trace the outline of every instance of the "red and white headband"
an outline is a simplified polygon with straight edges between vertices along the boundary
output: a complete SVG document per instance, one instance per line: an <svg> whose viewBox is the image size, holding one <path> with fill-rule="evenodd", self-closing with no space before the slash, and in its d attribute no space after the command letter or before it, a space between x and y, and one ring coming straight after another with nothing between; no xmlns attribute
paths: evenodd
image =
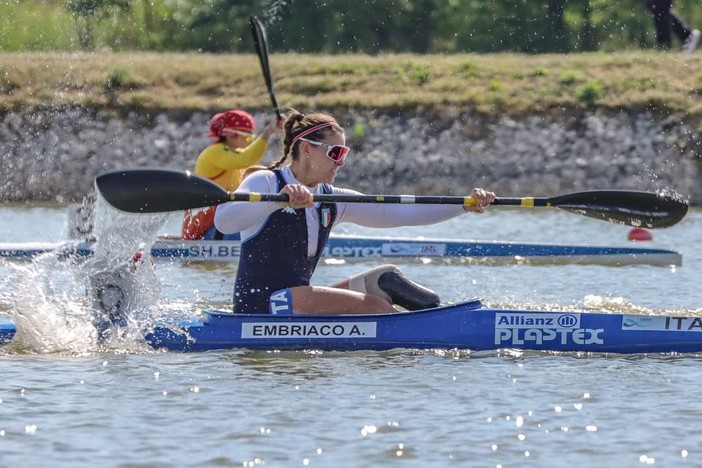
<svg viewBox="0 0 702 468"><path fill-rule="evenodd" d="M291 148L297 141L306 136L324 128L335 126L339 126L336 121L332 120L333 121L324 122L310 128L302 132L294 137L290 145Z"/></svg>

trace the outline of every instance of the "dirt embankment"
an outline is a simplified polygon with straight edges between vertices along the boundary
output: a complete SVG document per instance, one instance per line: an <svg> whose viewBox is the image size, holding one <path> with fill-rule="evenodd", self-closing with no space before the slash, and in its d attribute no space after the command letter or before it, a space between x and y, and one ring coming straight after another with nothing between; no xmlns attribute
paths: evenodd
<svg viewBox="0 0 702 468"><path fill-rule="evenodd" d="M370 193L465 194L475 185L490 188L502 196L550 196L573 191L605 188L677 192L694 205L702 205L702 154L697 134L681 122L669 121L645 112L592 113L584 112L571 115L487 118L471 114L446 112L442 114L410 112L400 114L341 111L336 116L347 128L347 139L354 150L335 183ZM138 166L159 166L191 170L198 153L212 141L206 138L208 115L198 112L187 115L180 113L141 114L134 112L124 116L78 108L64 108L33 112L29 114L11 113L0 116L0 154L3 170L0 174L0 201L53 200L66 203L79 200L92 189L94 176L105 170ZM281 150L280 141L274 141L264 160L268 162L278 159ZM261 112L254 115L261 127L270 114Z"/></svg>

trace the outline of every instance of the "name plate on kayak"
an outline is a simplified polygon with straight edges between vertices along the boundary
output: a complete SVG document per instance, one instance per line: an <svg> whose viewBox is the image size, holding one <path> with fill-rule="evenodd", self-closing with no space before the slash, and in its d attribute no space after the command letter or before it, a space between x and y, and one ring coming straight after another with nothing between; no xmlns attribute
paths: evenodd
<svg viewBox="0 0 702 468"><path fill-rule="evenodd" d="M336 338L341 339L376 338L377 328L377 322L310 322L302 323L248 322L242 323L241 339L263 339L278 338L293 339L297 338L308 339L323 339Z"/></svg>
<svg viewBox="0 0 702 468"><path fill-rule="evenodd" d="M677 331L702 332L702 317L681 317L659 316L625 315L622 320L622 330L652 331Z"/></svg>
<svg viewBox="0 0 702 468"><path fill-rule="evenodd" d="M413 242L409 242L405 243L401 242L394 242L390 243L382 243L382 255L387 257L398 256L410 256L433 257L437 256L440 257L446 255L446 244L433 242L429 243Z"/></svg>

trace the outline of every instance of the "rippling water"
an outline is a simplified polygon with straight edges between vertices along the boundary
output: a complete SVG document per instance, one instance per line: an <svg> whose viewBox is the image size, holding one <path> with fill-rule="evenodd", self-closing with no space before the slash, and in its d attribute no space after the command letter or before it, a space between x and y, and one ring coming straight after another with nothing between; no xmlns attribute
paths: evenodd
<svg viewBox="0 0 702 468"><path fill-rule="evenodd" d="M0 466L340 466L370 466L380 463L407 466L506 466L526 463L538 466L563 466L574 462L589 466L702 465L702 440L696 409L702 386L699 355L599 356L506 351L494 352L266 352L241 350L188 354L153 352L132 336L97 348L82 295L85 265L46 261L20 264L1 263L0 312L26 324L20 343L0 350ZM678 250L684 255L682 268L574 266L489 266L406 263L401 266L409 276L436 290L448 302L479 296L489 305L701 315L702 212L696 210L674 228L654 232L653 246ZM388 231L349 228L348 233L624 245L628 228L556 211L496 209L482 216L468 216L435 226ZM234 267L156 265L155 311L165 315L213 306L228 307L233 287ZM62 240L66 231L66 210L53 207L0 206L0 241ZM321 266L314 277L317 284L327 284L374 265L368 262ZM160 232L177 233L179 218L174 215Z"/></svg>

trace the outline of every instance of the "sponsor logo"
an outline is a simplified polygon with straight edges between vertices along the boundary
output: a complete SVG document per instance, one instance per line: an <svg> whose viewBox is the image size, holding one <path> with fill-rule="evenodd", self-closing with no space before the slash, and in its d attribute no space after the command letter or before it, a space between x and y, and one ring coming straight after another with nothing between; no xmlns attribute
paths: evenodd
<svg viewBox="0 0 702 468"><path fill-rule="evenodd" d="M579 328L580 324L580 314L560 314L512 313L498 313L496 316L496 328L528 328L536 326L550 328Z"/></svg>
<svg viewBox="0 0 702 468"><path fill-rule="evenodd" d="M652 330L656 326L655 321L655 317L645 316L623 316L622 325L622 330L642 330L640 329Z"/></svg>
<svg viewBox="0 0 702 468"><path fill-rule="evenodd" d="M622 317L622 330L640 330L655 331L675 331L702 332L702 317L678 317L656 316L626 315Z"/></svg>
<svg viewBox="0 0 702 468"><path fill-rule="evenodd" d="M343 339L376 338L377 322L314 322L300 323L288 322L284 323L264 322L244 322L242 326L241 338L250 339L285 338L317 339L332 338Z"/></svg>
<svg viewBox="0 0 702 468"><path fill-rule="evenodd" d="M580 328L580 314L566 314L510 313L497 313L495 327L495 345L517 345L534 344L541 345L545 343L552 342L563 345L574 344L580 345L599 344L604 344L602 337L603 329L592 329Z"/></svg>
<svg viewBox="0 0 702 468"><path fill-rule="evenodd" d="M339 246L331 247L327 246L324 250L322 255L326 257L349 257L354 258L377 257L383 256L390 257L394 256L399 257L403 257L407 256L414 257L418 256L425 257L440 257L446 255L446 243L386 242L378 246Z"/></svg>
<svg viewBox="0 0 702 468"><path fill-rule="evenodd" d="M327 257L350 257L354 258L373 257L377 257L382 256L382 251L380 247L352 247L348 246L331 248L327 246L324 250L322 256Z"/></svg>
<svg viewBox="0 0 702 468"><path fill-rule="evenodd" d="M382 243L382 252L384 256L422 256L426 257L443 256L446 254L446 243L420 243L414 242L410 243L395 242L391 243Z"/></svg>
<svg viewBox="0 0 702 468"><path fill-rule="evenodd" d="M217 257L238 258L240 254L240 245L238 244L226 245L218 245L214 246L208 245L194 245L189 247L187 252L187 257L196 258L208 258Z"/></svg>

